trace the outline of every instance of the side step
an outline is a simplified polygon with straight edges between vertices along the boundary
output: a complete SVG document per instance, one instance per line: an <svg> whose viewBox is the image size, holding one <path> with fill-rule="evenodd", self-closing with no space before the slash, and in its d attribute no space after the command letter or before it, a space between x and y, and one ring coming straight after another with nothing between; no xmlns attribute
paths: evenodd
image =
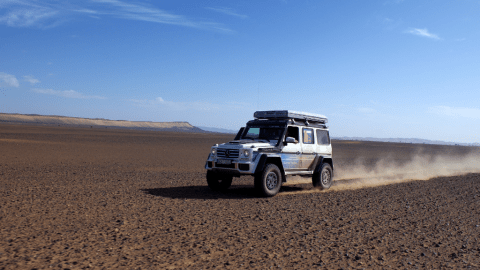
<svg viewBox="0 0 480 270"><path fill-rule="evenodd" d="M288 171L284 173L286 174L284 175L313 175L314 171Z"/></svg>

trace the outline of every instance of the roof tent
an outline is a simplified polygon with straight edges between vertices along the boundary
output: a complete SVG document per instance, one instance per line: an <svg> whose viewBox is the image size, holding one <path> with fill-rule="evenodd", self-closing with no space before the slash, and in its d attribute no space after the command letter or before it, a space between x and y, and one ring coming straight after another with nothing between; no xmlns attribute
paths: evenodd
<svg viewBox="0 0 480 270"><path fill-rule="evenodd" d="M326 124L329 120L324 115L301 112L286 110L279 110L277 111L256 111L254 114L254 118L259 119L292 119Z"/></svg>

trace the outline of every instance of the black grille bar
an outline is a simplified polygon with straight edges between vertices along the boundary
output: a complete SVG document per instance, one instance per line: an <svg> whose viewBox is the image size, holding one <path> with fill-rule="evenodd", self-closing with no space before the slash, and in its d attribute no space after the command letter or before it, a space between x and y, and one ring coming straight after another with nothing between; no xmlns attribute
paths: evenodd
<svg viewBox="0 0 480 270"><path fill-rule="evenodd" d="M224 158L238 158L239 156L239 149L230 149L218 148L217 151L217 157Z"/></svg>

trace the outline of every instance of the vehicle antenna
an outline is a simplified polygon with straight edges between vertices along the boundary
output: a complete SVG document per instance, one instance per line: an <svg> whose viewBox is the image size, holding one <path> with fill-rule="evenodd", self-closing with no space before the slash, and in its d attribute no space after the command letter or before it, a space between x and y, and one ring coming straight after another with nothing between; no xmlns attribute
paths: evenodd
<svg viewBox="0 0 480 270"><path fill-rule="evenodd" d="M257 110L261 110L259 108L259 84L257 84Z"/></svg>

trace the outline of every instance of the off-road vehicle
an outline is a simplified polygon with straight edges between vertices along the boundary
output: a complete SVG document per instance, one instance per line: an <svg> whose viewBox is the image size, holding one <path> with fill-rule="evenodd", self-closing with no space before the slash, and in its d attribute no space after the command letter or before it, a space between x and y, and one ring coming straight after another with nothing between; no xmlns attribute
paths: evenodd
<svg viewBox="0 0 480 270"><path fill-rule="evenodd" d="M333 170L332 151L326 117L322 115L284 110L277 111L258 111L254 113L254 119L247 122L246 126L241 128L233 141L227 143L213 145L205 166L207 173L206 177L208 185L212 190L221 191L229 188L234 177L238 177L242 175L254 175L254 187L261 196L273 196L278 193L283 182L287 181L290 176L296 176L311 177L313 186L323 189L327 189L331 186L333 178Z"/></svg>

